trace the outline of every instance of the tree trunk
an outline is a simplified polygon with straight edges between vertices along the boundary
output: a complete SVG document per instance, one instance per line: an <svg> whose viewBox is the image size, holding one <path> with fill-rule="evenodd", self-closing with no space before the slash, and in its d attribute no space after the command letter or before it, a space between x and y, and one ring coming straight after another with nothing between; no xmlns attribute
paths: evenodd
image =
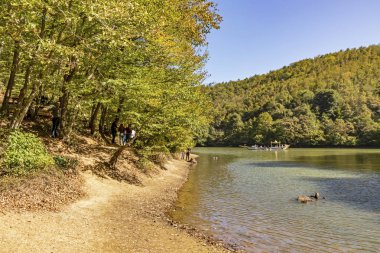
<svg viewBox="0 0 380 253"><path fill-rule="evenodd" d="M12 63L11 70L8 81L6 91L4 95L1 111L2 112L8 111L9 107L9 102L15 82L16 74L18 70L20 57L20 46L18 41L15 41L15 46L13 54L13 58Z"/></svg>
<svg viewBox="0 0 380 253"><path fill-rule="evenodd" d="M30 79L31 67L32 64L30 63L26 70L24 79L24 83L22 89L20 91L18 98L18 105L24 104L23 103L23 102L26 96Z"/></svg>
<svg viewBox="0 0 380 253"><path fill-rule="evenodd" d="M67 126L66 124L65 132L64 139L70 139L70 136L73 131L74 125L75 124L77 119L79 115L79 111L74 109L70 116L70 120L67 121Z"/></svg>
<svg viewBox="0 0 380 253"><path fill-rule="evenodd" d="M69 122L67 122L68 117L67 116L68 107L70 94L69 90L67 88L67 84L70 83L74 76L76 72L77 68L76 64L76 60L73 56L70 60L70 64L74 65L73 66L70 70L68 74L64 75L62 87L62 95L59 100L60 100L60 114L61 122L60 124L63 137L67 133L66 128L69 124Z"/></svg>
<svg viewBox="0 0 380 253"><path fill-rule="evenodd" d="M60 104L60 115L61 121L60 125L62 133L62 135L64 135L66 134L67 118L67 111L69 100L69 95L70 95L68 90L64 88L63 91L63 95L59 98Z"/></svg>
<svg viewBox="0 0 380 253"><path fill-rule="evenodd" d="M34 105L34 109L32 114L31 117L32 120L36 120L38 116L41 104L41 100L43 93L43 85L40 85L39 87L37 96L35 102L33 103Z"/></svg>
<svg viewBox="0 0 380 253"><path fill-rule="evenodd" d="M77 60L75 56L71 56L69 61L70 69L69 73L65 74L63 79L62 90L62 95L60 98L60 109L61 123L61 127L62 135L65 136L68 131L67 127L72 124L66 120L68 119L67 115L69 100L70 93L66 85L71 82L77 71ZM80 44L82 37L80 33L85 25L87 18L85 14L82 18L82 21L80 25L77 29L76 34L74 42L72 46L74 48ZM58 36L57 41L60 41L62 37L62 33L63 33L65 29L62 29ZM74 0L69 1L68 9L71 9Z"/></svg>
<svg viewBox="0 0 380 253"><path fill-rule="evenodd" d="M133 140L126 145L120 147L112 156L108 164L110 168L114 169L116 168L116 164L118 160L118 159L125 149L126 149L132 146L136 139L135 137Z"/></svg>
<svg viewBox="0 0 380 253"><path fill-rule="evenodd" d="M119 147L117 151L113 154L109 162L109 167L113 169L117 168L116 167L116 164L118 160L118 159L124 150L128 147L130 146L125 145L120 147Z"/></svg>
<svg viewBox="0 0 380 253"><path fill-rule="evenodd" d="M16 129L20 126L32 103L38 92L38 86L41 85L41 80L39 80L39 84L37 85L36 81L33 85L32 91L28 97L29 98L24 99L22 104L18 107L18 109L14 114L13 118L11 122L11 129Z"/></svg>
<svg viewBox="0 0 380 253"><path fill-rule="evenodd" d="M107 138L104 133L104 127L106 118L108 111L108 107L107 107L102 104L101 105L101 116L99 122L99 132L102 138L106 143L108 145L112 144L111 143Z"/></svg>
<svg viewBox="0 0 380 253"><path fill-rule="evenodd" d="M34 82L31 93L30 93L28 98L25 98L27 93L30 79L31 72L34 62L37 53L34 53L30 62L27 67L25 74L23 87L20 91L18 98L17 109L16 109L11 122L11 128L14 129L18 128L22 122L22 121L30 108L33 101L37 94L39 87L41 89L43 74L41 70L38 77L39 80ZM45 34L46 19L47 13L47 8L44 8L43 10L41 22L40 38L44 38ZM36 52L41 45L37 44L35 51Z"/></svg>
<svg viewBox="0 0 380 253"><path fill-rule="evenodd" d="M102 104L99 101L96 106L91 115L90 122L89 121L89 126L92 136L95 132L95 123L100 109Z"/></svg>
<svg viewBox="0 0 380 253"><path fill-rule="evenodd" d="M105 121L107 114L108 108L102 104L101 105L101 115L98 127L99 127L99 131L100 133L104 133L104 127Z"/></svg>

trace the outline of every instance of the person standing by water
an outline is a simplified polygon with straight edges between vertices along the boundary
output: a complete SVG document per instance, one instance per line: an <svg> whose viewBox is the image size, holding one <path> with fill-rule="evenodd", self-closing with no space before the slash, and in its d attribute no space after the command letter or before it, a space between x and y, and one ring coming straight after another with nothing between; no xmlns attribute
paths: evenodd
<svg viewBox="0 0 380 253"><path fill-rule="evenodd" d="M191 148L188 148L186 152L186 161L190 161Z"/></svg>
<svg viewBox="0 0 380 253"><path fill-rule="evenodd" d="M52 109L52 132L51 134L52 138L57 138L58 136L58 129L60 122L59 112L58 108L58 104L55 104Z"/></svg>
<svg viewBox="0 0 380 253"><path fill-rule="evenodd" d="M112 142L114 144L115 144L115 140L117 133L117 126L119 119L117 118L116 117L111 126Z"/></svg>
<svg viewBox="0 0 380 253"><path fill-rule="evenodd" d="M124 145L124 133L125 129L123 124L120 124L118 129L119 135L119 143L120 145Z"/></svg>

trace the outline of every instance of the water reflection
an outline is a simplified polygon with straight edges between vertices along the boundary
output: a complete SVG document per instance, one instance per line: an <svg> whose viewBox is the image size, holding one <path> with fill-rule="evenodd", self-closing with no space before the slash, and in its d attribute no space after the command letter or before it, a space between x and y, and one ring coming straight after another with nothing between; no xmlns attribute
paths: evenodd
<svg viewBox="0 0 380 253"><path fill-rule="evenodd" d="M380 150L351 150L295 149L284 152L249 151L241 149L229 149L213 148L211 149L198 149L200 156L198 164L191 173L188 182L183 189L179 197L177 209L173 214L174 219L187 223L209 232L226 241L239 244L249 252L377 252L380 248L380 211L380 199L376 198L380 192ZM300 194L310 194L316 191L320 192L328 199L307 205L299 204L293 199Z"/></svg>
<svg viewBox="0 0 380 253"><path fill-rule="evenodd" d="M352 170L367 171L372 172L370 171L375 171L380 172L380 167L379 158L380 154L376 153L373 154L369 153L360 153L358 154L341 154L317 156L302 156L295 158L300 162L317 166L323 168L333 168L331 169L337 168L346 170L347 169Z"/></svg>

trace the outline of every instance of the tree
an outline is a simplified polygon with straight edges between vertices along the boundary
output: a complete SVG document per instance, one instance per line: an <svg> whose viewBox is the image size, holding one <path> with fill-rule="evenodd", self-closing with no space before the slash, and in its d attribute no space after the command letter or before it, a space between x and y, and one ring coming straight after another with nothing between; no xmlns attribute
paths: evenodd
<svg viewBox="0 0 380 253"><path fill-rule="evenodd" d="M139 130L135 143L136 147L166 151L174 151L185 146L193 145L196 137L202 135L210 122L210 103L200 86L205 76L203 69L208 53L203 49L207 45L206 36L211 30L219 28L221 19L213 2L205 0L135 0L131 1L101 0L97 1L59 0L55 1L39 0L9 0L0 3L4 11L0 15L0 55L4 61L0 61L0 79L8 86L2 108L6 117L11 116L10 128L19 128L27 113L37 116L42 96L54 102L59 102L62 130L65 138L69 138L71 132L77 128L83 129L82 122L86 120L91 132L95 133L95 125L98 120L100 133L106 141L107 128L116 116L122 121L132 124ZM17 103L9 103L11 97L18 93Z"/></svg>
<svg viewBox="0 0 380 253"><path fill-rule="evenodd" d="M345 122L345 121L341 119L337 119L334 121L326 117L323 121L324 130L325 134L326 142L328 145L337 146L355 146L357 141L355 135L355 130L353 124L349 122Z"/></svg>
<svg viewBox="0 0 380 253"><path fill-rule="evenodd" d="M340 116L340 105L341 99L337 91L336 90L328 89L324 89L326 90L321 90L316 93L312 103L313 103L313 109L317 111L320 117L324 114L333 119L335 119Z"/></svg>
<svg viewBox="0 0 380 253"><path fill-rule="evenodd" d="M252 127L250 130L249 138L256 144L267 144L271 141L272 137L272 130L273 120L271 116L268 112L264 112L259 115L253 122Z"/></svg>

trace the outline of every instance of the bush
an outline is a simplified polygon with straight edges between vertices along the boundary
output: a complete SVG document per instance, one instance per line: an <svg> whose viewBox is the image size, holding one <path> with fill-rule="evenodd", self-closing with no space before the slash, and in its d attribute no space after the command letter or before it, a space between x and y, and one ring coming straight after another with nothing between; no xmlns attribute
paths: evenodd
<svg viewBox="0 0 380 253"><path fill-rule="evenodd" d="M143 169L141 170L146 171L153 168L155 164L163 168L164 165L168 160L171 156L171 154L168 149L164 148L166 147L160 147L156 146L154 147L146 147L142 149L137 149L137 153L140 158L140 159L137 164L138 168Z"/></svg>
<svg viewBox="0 0 380 253"><path fill-rule="evenodd" d="M4 167L6 173L14 175L25 175L32 171L41 170L46 168L54 164L54 159L50 156L42 142L34 135L30 133L23 133L19 131L15 131L10 133L4 155L3 163Z"/></svg>
<svg viewBox="0 0 380 253"><path fill-rule="evenodd" d="M170 156L170 154L160 153L159 153L149 156L149 160L157 164L162 167L168 160Z"/></svg>
<svg viewBox="0 0 380 253"><path fill-rule="evenodd" d="M61 168L64 169L75 169L78 163L78 161L74 159L69 158L61 156L54 156L53 158L56 165Z"/></svg>
<svg viewBox="0 0 380 253"><path fill-rule="evenodd" d="M145 173L153 169L154 168L154 164L148 159L143 157L139 159L136 164L138 168L144 172Z"/></svg>

